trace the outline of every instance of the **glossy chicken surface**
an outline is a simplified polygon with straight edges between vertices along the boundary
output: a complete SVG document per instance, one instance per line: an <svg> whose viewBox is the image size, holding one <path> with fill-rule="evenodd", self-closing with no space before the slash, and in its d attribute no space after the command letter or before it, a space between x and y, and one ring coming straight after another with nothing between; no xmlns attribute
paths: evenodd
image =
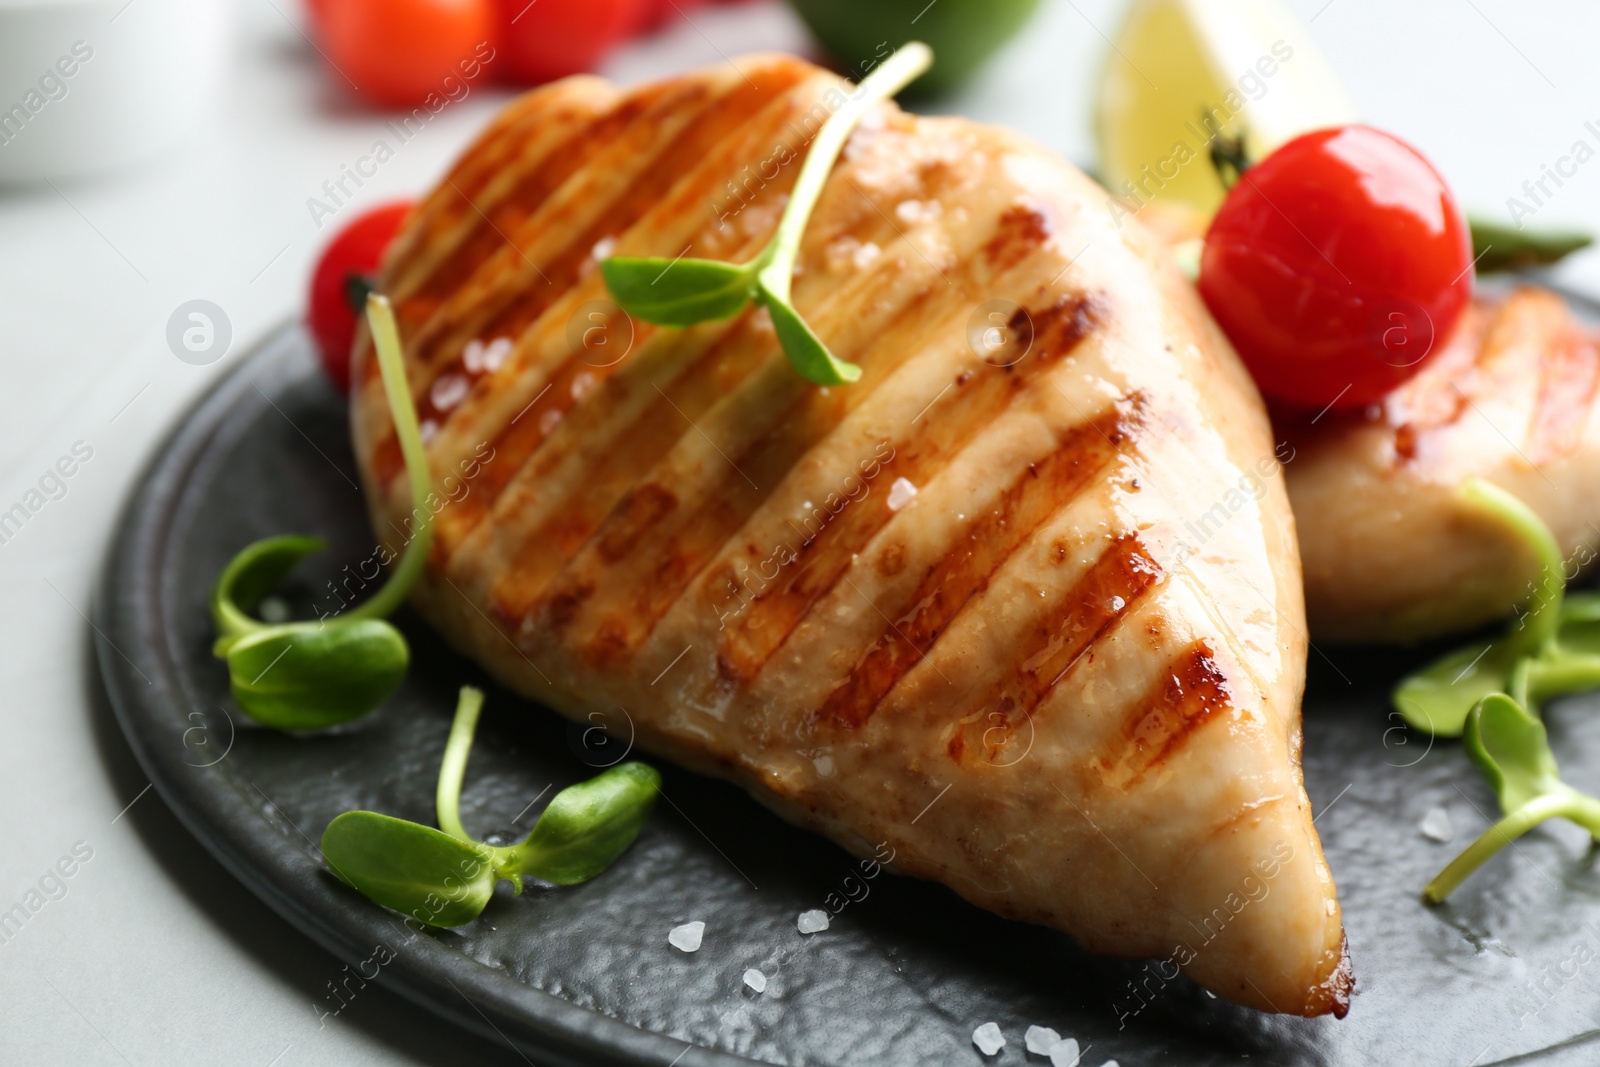
<svg viewBox="0 0 1600 1067"><path fill-rule="evenodd" d="M1338 907L1301 781L1299 711L1306 645L1294 527L1279 479L1254 476L1274 455L1267 420L1250 380L1155 240L1107 215L1105 192L1057 157L1003 130L878 108L854 134L808 226L794 285L795 306L835 353L865 370L854 386L815 388L789 368L762 309L680 331L631 322L608 306L595 258L609 254L747 259L769 238L809 139L848 87L835 76L787 57L752 57L627 92L582 77L524 95L496 119L410 219L384 270L383 287L395 301L438 493L434 556L416 603L448 638L525 696L574 717L623 709L642 748L741 783L762 802L863 856L892 847L898 870L944 882L981 907L1064 930L1095 952L1169 960L1218 996L1273 1012L1344 1014L1351 983ZM357 350L354 437L379 536L397 539L411 507L374 360Z"/></svg>
<svg viewBox="0 0 1600 1067"><path fill-rule="evenodd" d="M1290 435L1296 452L1284 470L1298 525L1312 637L1348 641L1410 641L1473 628L1511 613L1532 594L1539 566L1517 535L1460 501L1456 490L1467 477L1480 476L1516 494L1545 520L1563 548L1570 579L1594 558L1600 535L1600 425L1594 402L1600 379L1600 349L1593 334L1579 326L1560 295L1525 286L1503 296L1479 297L1439 353L1374 411L1329 419Z"/></svg>

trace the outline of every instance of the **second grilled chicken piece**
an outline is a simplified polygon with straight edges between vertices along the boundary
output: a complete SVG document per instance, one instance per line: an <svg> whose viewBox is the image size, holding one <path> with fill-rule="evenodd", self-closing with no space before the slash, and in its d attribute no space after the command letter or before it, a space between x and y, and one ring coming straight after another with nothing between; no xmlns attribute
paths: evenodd
<svg viewBox="0 0 1600 1067"><path fill-rule="evenodd" d="M440 494L434 560L415 600L442 633L515 689L572 717L624 708L644 748L738 782L783 815L1005 915L1057 927L1097 952L1165 959L1220 996L1268 1011L1344 1014L1350 987L1340 916L1298 768L1305 641L1293 522L1276 483L1258 499L1239 488L1273 448L1261 402L1238 361L1154 240L1110 221L1105 192L1054 155L1002 130L877 108L852 138L809 224L793 290L796 307L838 356L863 366L857 385L818 389L792 372L761 309L679 332L626 321L609 306L595 259L607 253L745 259L767 241L809 140L850 86L797 59L755 57L623 93L591 78L570 79L522 97L501 114L410 219L386 266ZM354 438L380 537L405 529L410 503L373 361L358 351ZM1230 519L1200 547L1184 541L1183 526L1223 501Z"/></svg>
<svg viewBox="0 0 1600 1067"><path fill-rule="evenodd" d="M1594 558L1600 536L1600 422L1594 401L1600 381L1600 349L1593 334L1579 327L1560 295L1525 286L1505 296L1476 299L1443 350L1374 412L1320 419L1320 424L1289 436L1296 453L1285 469L1289 495L1298 523L1312 637L1350 641L1413 641L1468 629L1508 615L1531 595L1539 566L1523 542L1496 521L1460 501L1456 490L1466 478L1477 475L1511 491L1542 516L1568 555L1568 578Z"/></svg>

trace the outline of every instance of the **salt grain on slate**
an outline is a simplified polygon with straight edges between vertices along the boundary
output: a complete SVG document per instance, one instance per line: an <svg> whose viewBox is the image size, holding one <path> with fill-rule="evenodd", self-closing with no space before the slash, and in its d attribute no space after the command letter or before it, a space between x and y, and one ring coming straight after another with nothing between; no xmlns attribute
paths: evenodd
<svg viewBox="0 0 1600 1067"><path fill-rule="evenodd" d="M752 968L745 971L743 977L744 983L756 993L763 993L767 986L767 979L763 972L757 969Z"/></svg>
<svg viewBox="0 0 1600 1067"><path fill-rule="evenodd" d="M697 951L701 947L705 923L700 921L695 921L674 928L669 934L668 940L671 945L683 952L690 953Z"/></svg>
<svg viewBox="0 0 1600 1067"><path fill-rule="evenodd" d="M797 927L801 934L810 934L823 931L829 928L830 920L828 913L821 909L814 909L801 913L798 918Z"/></svg>
<svg viewBox="0 0 1600 1067"><path fill-rule="evenodd" d="M1419 826L1420 832L1426 837L1437 842L1448 842L1455 836L1452 821L1447 810L1441 807L1436 807L1431 809L1426 813Z"/></svg>
<svg viewBox="0 0 1600 1067"><path fill-rule="evenodd" d="M1052 1067L1078 1067L1080 1056L1079 1043L1073 1038L1066 1038L1059 1042L1049 1053Z"/></svg>
<svg viewBox="0 0 1600 1067"><path fill-rule="evenodd" d="M975 1029L972 1036L973 1043L977 1046L981 1053L986 1056L993 1056L1007 1043L996 1022L987 1022Z"/></svg>
<svg viewBox="0 0 1600 1067"><path fill-rule="evenodd" d="M1028 1052L1035 1055L1046 1056L1061 1042L1061 1038L1057 1031L1050 1028L1033 1025L1026 1030L1025 1043Z"/></svg>

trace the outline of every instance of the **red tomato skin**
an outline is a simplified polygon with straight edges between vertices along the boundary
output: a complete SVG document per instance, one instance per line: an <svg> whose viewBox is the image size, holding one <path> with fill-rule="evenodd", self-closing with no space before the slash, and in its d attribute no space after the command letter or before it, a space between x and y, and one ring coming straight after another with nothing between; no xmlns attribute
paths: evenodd
<svg viewBox="0 0 1600 1067"><path fill-rule="evenodd" d="M574 74L592 71L610 50L638 28L648 13L646 0L502 0L495 0L496 32L501 48L500 75L520 84L538 84Z"/></svg>
<svg viewBox="0 0 1600 1067"><path fill-rule="evenodd" d="M423 102L431 92L445 98L450 93L445 79L466 80L465 73L493 57L494 18L490 0L315 0L324 52L335 68L332 77L368 102L389 108L410 108Z"/></svg>
<svg viewBox="0 0 1600 1067"><path fill-rule="evenodd" d="M350 275L372 276L377 273L386 250L414 205L411 201L400 201L374 208L352 221L331 240L320 257L313 273L308 302L307 325L314 338L326 375L340 391L348 393L350 385L350 359L356 328L356 313L349 303L346 286Z"/></svg>
<svg viewBox="0 0 1600 1067"><path fill-rule="evenodd" d="M1444 343L1469 301L1472 282L1470 232L1445 180L1414 148L1384 132L1362 125L1314 131L1291 141L1248 170L1232 188L1207 233L1201 260L1199 292L1267 396L1300 408L1355 408L1373 404L1414 374Z"/></svg>
<svg viewBox="0 0 1600 1067"><path fill-rule="evenodd" d="M663 28L681 15L685 16L697 9L708 5L713 0L638 0L635 6L634 24L629 27L628 35L653 32Z"/></svg>

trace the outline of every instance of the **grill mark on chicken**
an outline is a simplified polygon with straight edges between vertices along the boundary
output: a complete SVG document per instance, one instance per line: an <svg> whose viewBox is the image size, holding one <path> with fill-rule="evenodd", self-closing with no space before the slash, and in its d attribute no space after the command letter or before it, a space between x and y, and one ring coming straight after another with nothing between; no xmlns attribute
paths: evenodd
<svg viewBox="0 0 1600 1067"><path fill-rule="evenodd" d="M739 344L748 337L742 327L713 342L680 378L673 400L683 414L659 400L646 408L593 464L580 484L547 512L549 516L522 535L506 570L497 578L491 596L495 616L507 622L522 619L549 582L591 538L610 515L619 514L621 528L636 526L640 515L656 521L676 507L676 498L662 487L638 481L690 429L684 419L696 419L750 370ZM644 386L624 376L615 376L601 386L609 395L597 398L599 406L621 403L622 392ZM530 461L550 469L566 455L541 455Z"/></svg>
<svg viewBox="0 0 1600 1067"><path fill-rule="evenodd" d="M816 712L816 718L837 729L860 729L903 676L930 652L940 636L976 596L983 592L1008 559L1051 517L1070 504L1116 457L1132 439L1142 421L1136 400L1069 431L1050 454L1021 471L990 509L967 524L966 533L957 536L950 551L929 568L922 582L894 609L899 615Z"/></svg>
<svg viewBox="0 0 1600 1067"><path fill-rule="evenodd" d="M473 203L490 215L535 174L552 175L563 161L585 162L588 148L600 142L586 135L613 108L621 94L599 80L576 79L519 97L475 141L428 196L422 200L385 254L385 290L393 302L402 333L409 333L424 324L443 302L439 294L418 300L419 289L444 275L452 284L475 269L481 256L464 265L449 263L469 241L488 230Z"/></svg>
<svg viewBox="0 0 1600 1067"><path fill-rule="evenodd" d="M596 461L585 480L550 510L550 516L522 538L510 568L497 580L493 593L494 610L505 621L521 620L531 609L548 583L608 521L611 525L597 542L597 549L608 562L623 558L650 526L666 517L676 507L676 498L662 486L643 480L683 436L696 433L693 427L703 415L755 370L765 349L762 337L751 329L751 316L748 312L686 368L631 424L617 434L612 447ZM621 390L656 387L620 375L607 380L598 403L616 402ZM536 461L552 468L565 453Z"/></svg>
<svg viewBox="0 0 1600 1067"><path fill-rule="evenodd" d="M506 246L507 235L517 232L548 196L561 186L642 109L642 101L626 97L614 108L580 121L581 112L575 105L563 124L571 127L537 159L522 161L526 172L503 192L487 200L481 195L487 182L471 183L453 179L443 188L453 201L441 210L454 219L466 219L470 225L463 237L421 276L394 293L397 321L408 334L422 330L464 282L472 279L487 260ZM552 118L561 123L563 117L559 113Z"/></svg>
<svg viewBox="0 0 1600 1067"><path fill-rule="evenodd" d="M863 365L867 377L849 390L820 390L786 374L765 379L764 389L742 396L739 403L760 409L759 417L725 411L723 421L739 424L755 420L775 426L746 449L728 458L727 469L697 507L667 518L652 531L648 544L636 538L616 545L617 559L629 556L626 568L614 560L605 582L619 603L605 614L581 652L589 663L613 665L636 650L691 582L773 491L800 459L901 364L919 356L930 343L927 304L936 294L932 281L891 310L889 322L857 352L836 348L836 354ZM552 584L548 597L570 605L594 595L602 583L583 574L579 562ZM871 298L869 286L888 292L895 287L894 271L882 267L832 296L836 300ZM1062 297L1056 301L1063 333L1086 329L1092 318L1076 298ZM977 265L970 256L961 266L969 272ZM536 601L527 615L540 609ZM962 279L945 278L950 285Z"/></svg>
<svg viewBox="0 0 1600 1067"><path fill-rule="evenodd" d="M1219 713L1231 707L1232 696L1227 678L1207 641L1202 638L1186 647L1169 666L1163 677L1125 720L1120 741L1121 752L1098 761L1107 783L1119 788L1129 788L1148 772L1169 760L1197 731Z"/></svg>
<svg viewBox="0 0 1600 1067"><path fill-rule="evenodd" d="M885 486L902 477L914 484L926 484L1031 382L1090 335L1095 324L1091 298L1067 295L1032 316L1037 333L1024 339L1012 330L1013 342L1031 357L1016 361L1017 373L1006 374L985 368L957 388L944 392L920 418L937 431L901 436L873 480ZM867 492L800 541L793 560L777 576L777 583L762 590L742 613L739 624L728 631L717 659L724 677L743 685L753 679L819 600L834 589L854 558L894 516L887 503L888 494Z"/></svg>
<svg viewBox="0 0 1600 1067"><path fill-rule="evenodd" d="M430 384L447 374L464 374L475 392L484 388L485 372L466 369L461 353L471 334L486 341L503 336L515 342L573 287L598 240L622 234L663 201L671 187L690 174L709 187L717 175L699 166L740 127L806 77L803 66L777 63L754 71L754 85L741 78L722 89L706 81L688 83L673 94L652 93L625 97L613 111L619 117L613 137L604 136L613 127L601 119L585 162L626 135L636 138L647 128L678 126L678 132L639 171L597 218L542 264L531 264L524 249L526 230L546 197L560 186L539 190L538 201L517 199L508 207L521 218L481 227L481 240L492 248L465 279L435 272L438 283L454 287L449 300L407 340L420 423L440 425L473 405L466 401L443 413L433 402ZM543 437L535 428L509 431L494 447L512 461L499 489ZM404 462L391 427L374 450L373 465L378 477L388 483L402 471ZM574 355L556 373L570 381L589 367ZM547 396L563 413L572 406L570 389L553 388ZM648 324L635 323L636 344L654 330ZM793 181L793 173L784 173L774 182L780 189ZM539 272L526 286L516 282L534 268ZM599 378L609 375L609 368L595 371Z"/></svg>
<svg viewBox="0 0 1600 1067"><path fill-rule="evenodd" d="M1165 574L1151 557L1137 534L1128 533L1115 538L1094 564L1023 633L1016 635L1013 654L1014 674L992 687L984 697L969 704L979 711L963 720L945 751L959 764L974 745L964 734L984 722L995 722L1009 732L1012 723L1031 718L1049 693L1085 658L1092 659L1093 651L1112 629Z"/></svg>
<svg viewBox="0 0 1600 1067"><path fill-rule="evenodd" d="M624 590L622 605L608 615L585 653L594 661L616 659L636 649L688 585L786 477L796 462L855 408L869 399L878 382L923 350L925 339L915 337L903 345L883 344L904 323L920 324L932 290L924 288L898 309L890 325L861 352L835 351L863 366L864 378L849 390L820 390L786 374L767 379L766 388L741 397L742 405L764 413L758 416L727 412L724 419L737 425L755 417L773 427L727 461L726 469L696 507L662 525L647 544L635 539L641 559L630 559L635 578L611 578L615 589ZM618 559L630 545L617 544Z"/></svg>
<svg viewBox="0 0 1600 1067"><path fill-rule="evenodd" d="M663 394L625 429L618 429L611 448L596 461L590 477L550 508L551 516L522 538L512 565L497 579L492 595L493 609L504 622L515 622L530 614L544 588L611 516L632 510L631 495L641 489L651 470L681 437L696 433L694 427L718 400L732 392L769 355L768 336L756 327L753 309L724 325L701 326L721 333L708 338L699 358L683 361L683 368L670 383L649 385ZM858 197L838 217L823 243L839 239L886 240L894 235L886 218ZM598 409L616 406L623 390L646 387L625 372L605 380L595 403ZM541 450L532 457L540 474L552 470L567 454ZM483 513L460 509L451 519L464 531L480 521ZM489 481L475 506L485 509L500 496L501 486ZM612 539L605 557L615 560L626 554L621 533ZM508 465L501 478L526 480L527 472ZM767 239L762 232L742 250L753 254ZM683 346L685 334L673 334L667 343ZM937 160L924 169L925 176L939 170ZM633 526L625 517L620 520L625 528ZM442 536L452 537L453 527Z"/></svg>
<svg viewBox="0 0 1600 1067"><path fill-rule="evenodd" d="M1600 383L1600 355L1595 338L1570 327L1543 355L1539 393L1533 415L1527 452L1529 461L1537 466L1567 456L1578 448L1593 405L1597 387Z"/></svg>
<svg viewBox="0 0 1600 1067"><path fill-rule="evenodd" d="M997 232L984 246L983 255L999 269L1008 269L1017 265L1047 240L1051 234L1047 217L1035 207L1024 203L1009 208L1002 216Z"/></svg>
<svg viewBox="0 0 1600 1067"><path fill-rule="evenodd" d="M826 395L792 382L786 391L794 398L780 408L773 428L727 462L730 468L698 505L661 518L653 527L626 522L627 501L608 518L597 539L614 582L625 557L637 577L628 579L621 609L609 613L584 652L593 661L613 661L636 649L700 570L757 509L799 459L844 417L849 400L864 400L864 394L848 396L838 390ZM554 596L564 596L574 577L557 579ZM653 492L652 482L635 492Z"/></svg>

